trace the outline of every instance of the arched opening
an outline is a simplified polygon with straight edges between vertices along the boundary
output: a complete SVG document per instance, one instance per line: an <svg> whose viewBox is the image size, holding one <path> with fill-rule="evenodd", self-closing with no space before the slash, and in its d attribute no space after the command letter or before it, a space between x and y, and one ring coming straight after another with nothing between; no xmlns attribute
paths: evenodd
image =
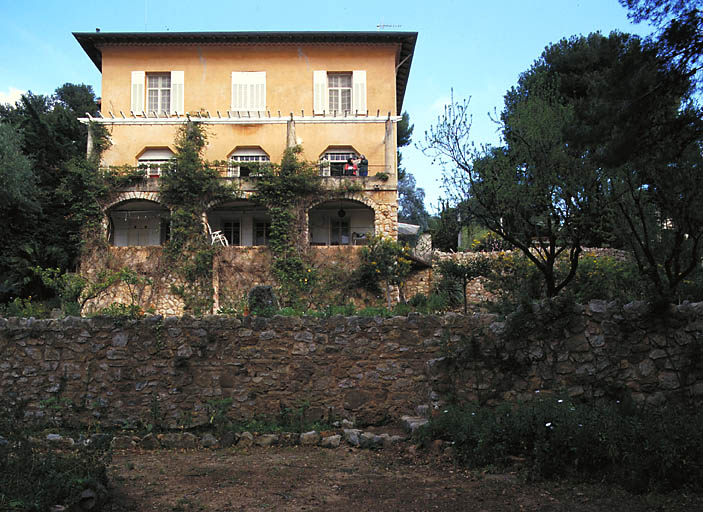
<svg viewBox="0 0 703 512"><path fill-rule="evenodd" d="M323 176L368 176L368 160L355 149L351 146L329 146L320 157L320 174Z"/></svg>
<svg viewBox="0 0 703 512"><path fill-rule="evenodd" d="M131 200L120 203L109 210L108 215L110 226L109 239L111 244L115 246L156 246L161 245L167 241L169 236L170 216L169 210L156 202L144 200Z"/></svg>
<svg viewBox="0 0 703 512"><path fill-rule="evenodd" d="M374 225L375 215L373 209L357 201L346 199L325 201L309 210L309 230L310 244L317 246L365 245L374 233Z"/></svg>
<svg viewBox="0 0 703 512"><path fill-rule="evenodd" d="M246 177L255 175L260 166L270 162L270 157L261 147L257 146L251 147L237 147L229 156L228 177Z"/></svg>
<svg viewBox="0 0 703 512"><path fill-rule="evenodd" d="M212 231L220 231L226 238L230 246L264 246L269 244L271 220L267 210L251 201L240 200L220 204L210 209L207 214L207 219Z"/></svg>
<svg viewBox="0 0 703 512"><path fill-rule="evenodd" d="M165 165L169 163L176 155L167 147L156 147L154 148L147 148L138 156L138 164L139 168L144 169L145 173L148 178L157 178L162 175Z"/></svg>

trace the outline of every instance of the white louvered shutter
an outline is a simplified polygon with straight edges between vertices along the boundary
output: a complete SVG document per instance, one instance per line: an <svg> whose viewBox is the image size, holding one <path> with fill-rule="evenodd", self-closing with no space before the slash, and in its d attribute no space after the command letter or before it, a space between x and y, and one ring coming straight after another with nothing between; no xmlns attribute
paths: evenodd
<svg viewBox="0 0 703 512"><path fill-rule="evenodd" d="M266 111L266 72L232 72L232 92L231 111Z"/></svg>
<svg viewBox="0 0 703 512"><path fill-rule="evenodd" d="M355 70L352 77L353 87L353 104L352 109L354 113L366 114L367 110L366 85L366 70Z"/></svg>
<svg viewBox="0 0 703 512"><path fill-rule="evenodd" d="M132 71L131 76L131 103L130 110L135 114L139 114L144 111L144 104L145 94L144 90L145 84L145 71Z"/></svg>
<svg viewBox="0 0 703 512"><path fill-rule="evenodd" d="M171 114L185 114L184 103L184 71L171 71L171 84L170 107Z"/></svg>
<svg viewBox="0 0 703 512"><path fill-rule="evenodd" d="M314 90L314 95L313 114L323 114L328 107L327 88L327 72L323 70L313 72Z"/></svg>

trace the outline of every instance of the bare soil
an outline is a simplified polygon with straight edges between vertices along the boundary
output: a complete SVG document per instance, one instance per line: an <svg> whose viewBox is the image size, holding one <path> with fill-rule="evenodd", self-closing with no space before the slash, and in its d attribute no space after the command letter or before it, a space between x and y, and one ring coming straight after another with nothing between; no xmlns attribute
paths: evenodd
<svg viewBox="0 0 703 512"><path fill-rule="evenodd" d="M181 511L332 511L338 512L391 511L536 511L591 512L680 511L703 510L703 496L680 493L664 495L633 495L612 486L576 483L572 481L528 483L516 473L493 474L463 469L437 456L413 453L406 447L373 451L342 447L333 450L308 447L256 447L251 449L127 451L116 451L109 471L112 499L105 509L110 512Z"/></svg>

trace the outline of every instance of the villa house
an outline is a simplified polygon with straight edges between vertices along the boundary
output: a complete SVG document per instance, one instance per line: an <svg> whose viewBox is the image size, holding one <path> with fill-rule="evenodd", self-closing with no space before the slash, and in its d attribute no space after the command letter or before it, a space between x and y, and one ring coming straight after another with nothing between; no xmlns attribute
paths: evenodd
<svg viewBox="0 0 703 512"><path fill-rule="evenodd" d="M82 121L102 124L109 133L111 145L101 156L102 167L129 165L144 168L145 182L119 191L103 208L110 264L128 263L156 267L161 244L168 238L169 210L158 201L161 166L173 156L176 131L189 119L203 123L209 137L203 158L212 161L227 161L221 172L222 179L236 180L244 194L240 200L214 205L203 214L209 228L222 234L217 243L227 244L216 263L215 290L241 290L252 284L266 282L267 248L270 220L265 209L248 199L255 187L255 177L249 175L251 162L278 162L287 146L301 145L304 160L319 162L319 172L331 189L341 180L354 180L362 191L310 206L306 230L300 234L323 259L348 257L373 234L398 237L396 128L399 121L417 35L410 32L227 32L205 33L75 33L74 36L102 74L101 112L98 117L85 117ZM151 290L150 301L160 313L178 313L181 306L167 292ZM96 257L83 259L82 271L89 275L106 263Z"/></svg>

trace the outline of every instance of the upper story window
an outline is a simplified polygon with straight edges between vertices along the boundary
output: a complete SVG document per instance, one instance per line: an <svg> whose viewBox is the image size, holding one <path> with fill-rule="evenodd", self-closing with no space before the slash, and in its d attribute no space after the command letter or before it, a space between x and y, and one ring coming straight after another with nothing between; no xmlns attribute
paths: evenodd
<svg viewBox="0 0 703 512"><path fill-rule="evenodd" d="M158 116L184 114L184 71L159 72L131 71L131 102L130 109L135 115Z"/></svg>
<svg viewBox="0 0 703 512"><path fill-rule="evenodd" d="M242 148L237 148L230 156L229 177L246 177L256 175L256 172L261 165L271 161L268 154L259 147L246 147Z"/></svg>
<svg viewBox="0 0 703 512"><path fill-rule="evenodd" d="M350 72L334 72L323 70L317 70L313 72L314 92L314 115L334 115L338 116L363 114L367 114L366 83L366 70L357 70Z"/></svg>
<svg viewBox="0 0 703 512"><path fill-rule="evenodd" d="M368 162L364 155L359 155L354 148L347 146L345 147L330 147L320 158L320 174L323 176L368 176Z"/></svg>
<svg viewBox="0 0 703 512"><path fill-rule="evenodd" d="M232 88L231 111L236 112L254 112L266 110L266 72L232 72Z"/></svg>
<svg viewBox="0 0 703 512"><path fill-rule="evenodd" d="M328 112L350 112L352 105L352 73L328 73L327 77L328 83Z"/></svg>
<svg viewBox="0 0 703 512"><path fill-rule="evenodd" d="M146 73L147 95L147 112L170 112L171 81L171 77L169 73Z"/></svg>
<svg viewBox="0 0 703 512"><path fill-rule="evenodd" d="M139 167L144 169L147 177L152 178L157 178L161 176L163 172L165 164L168 164L175 155L169 148L148 148L138 157L138 163Z"/></svg>

